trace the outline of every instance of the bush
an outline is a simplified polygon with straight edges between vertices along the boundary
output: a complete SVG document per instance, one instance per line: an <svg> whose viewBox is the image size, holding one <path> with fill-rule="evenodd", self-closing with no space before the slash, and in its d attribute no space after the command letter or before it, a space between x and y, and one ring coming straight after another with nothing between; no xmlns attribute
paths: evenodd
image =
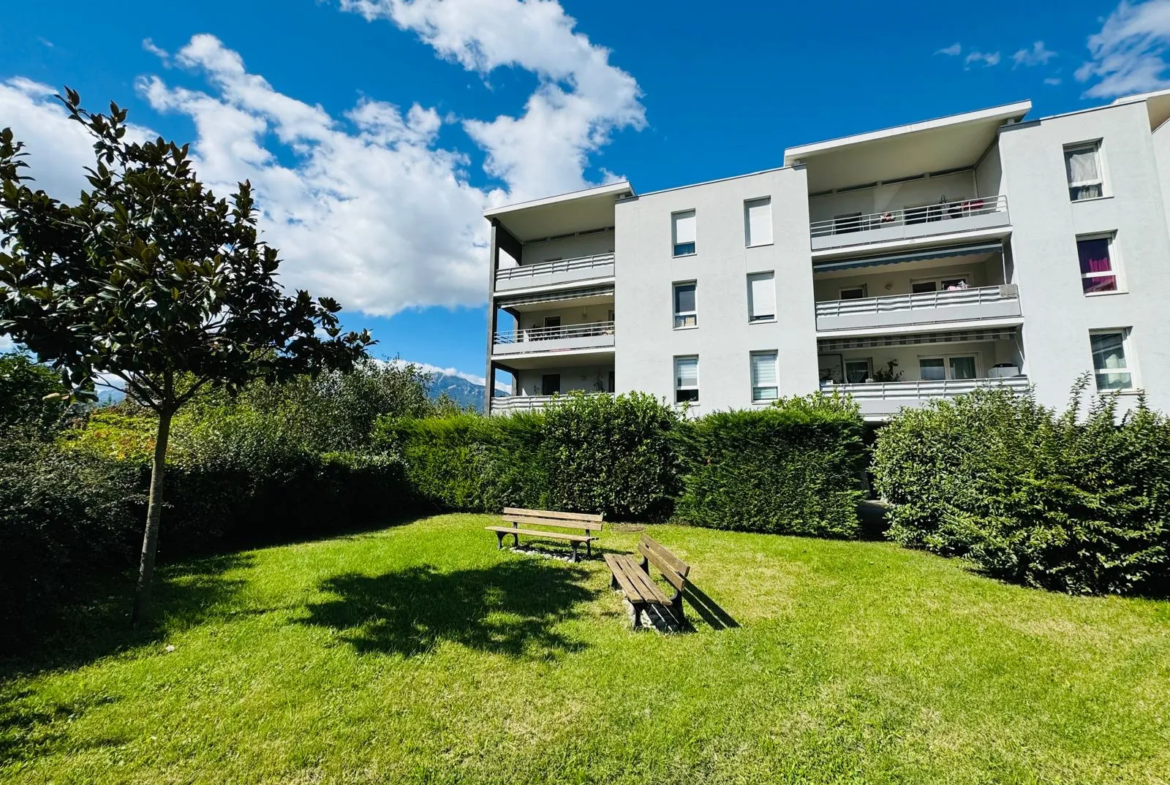
<svg viewBox="0 0 1170 785"><path fill-rule="evenodd" d="M678 443L685 467L683 494L679 500L676 517L692 524L720 529L836 537L855 537L860 532L856 508L861 497L860 480L864 459L863 439L864 424L856 405L844 399L817 394L781 400L768 408L714 413L679 428Z"/></svg>
<svg viewBox="0 0 1170 785"><path fill-rule="evenodd" d="M890 536L901 544L968 558L990 574L1020 583L1075 593L1095 594L1166 593L1170 575L1170 421L1139 403L1135 411L1118 420L1116 395L1096 399L1082 419L1079 404L1088 381L1076 385L1070 407L1061 415L1036 403L1033 394L1015 395L1005 389L984 389L918 410L904 410L879 433L872 466L878 491L892 504Z"/></svg>

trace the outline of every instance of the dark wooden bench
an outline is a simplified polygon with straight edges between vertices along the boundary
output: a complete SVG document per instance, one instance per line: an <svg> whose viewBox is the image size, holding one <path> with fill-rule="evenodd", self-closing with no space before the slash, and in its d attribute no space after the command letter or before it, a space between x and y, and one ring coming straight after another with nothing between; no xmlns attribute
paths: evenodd
<svg viewBox="0 0 1170 785"><path fill-rule="evenodd" d="M591 542L597 538L592 534L603 529L603 515L511 508L505 508L501 519L511 526L491 526L485 528L497 535L498 548L502 549L505 536L511 535L518 547L520 533L530 537L567 542L571 546L574 562L579 560L578 546L582 544L586 546L587 556L591 556ZM551 531L530 528L536 525L545 529L566 529L578 532L573 534L559 531Z"/></svg>
<svg viewBox="0 0 1170 785"><path fill-rule="evenodd" d="M688 583L689 566L662 545L648 536L643 534L638 546L641 562L634 556L618 554L605 554L604 558L612 573L611 587L621 590L634 609L634 629L640 627L642 611L649 605L662 606L681 625L685 623L683 607L683 595ZM651 577L649 570L651 564L658 569L667 582L675 589L669 597Z"/></svg>

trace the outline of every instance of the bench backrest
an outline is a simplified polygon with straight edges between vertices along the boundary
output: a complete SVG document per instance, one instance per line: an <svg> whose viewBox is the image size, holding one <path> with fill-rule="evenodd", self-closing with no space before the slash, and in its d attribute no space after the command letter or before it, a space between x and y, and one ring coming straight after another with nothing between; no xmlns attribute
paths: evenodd
<svg viewBox="0 0 1170 785"><path fill-rule="evenodd" d="M503 521L526 525L536 525L549 527L582 530L590 532L602 531L603 525L603 515L513 508L505 508L502 517Z"/></svg>
<svg viewBox="0 0 1170 785"><path fill-rule="evenodd" d="M684 562L662 545L647 535L642 535L638 548L640 553L649 563L654 565L668 582L681 592L685 586L689 574L690 566Z"/></svg>

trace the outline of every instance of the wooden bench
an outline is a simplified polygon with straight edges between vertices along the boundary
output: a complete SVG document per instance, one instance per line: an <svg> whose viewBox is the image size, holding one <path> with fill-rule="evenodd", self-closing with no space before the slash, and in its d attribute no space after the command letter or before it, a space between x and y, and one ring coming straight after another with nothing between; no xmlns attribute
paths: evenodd
<svg viewBox="0 0 1170 785"><path fill-rule="evenodd" d="M683 607L683 594L688 584L687 577L691 568L658 542L644 534L638 546L641 562L631 555L605 554L604 558L612 573L611 587L621 590L634 609L634 629L640 627L642 611L647 605L659 605L666 609L680 625L685 623ZM668 596L652 579L649 572L649 564L654 565L670 585L674 587L673 596Z"/></svg>
<svg viewBox="0 0 1170 785"><path fill-rule="evenodd" d="M578 546L582 544L586 546L587 556L591 556L591 542L597 538L592 533L601 531L603 527L603 515L511 508L505 508L501 519L512 525L484 527L497 535L498 548L502 549L504 536L513 535L515 546L519 545L519 535L568 542L572 550L574 563L579 560ZM574 534L528 528L520 528L522 524L527 527L537 526L554 529L566 529L578 532Z"/></svg>

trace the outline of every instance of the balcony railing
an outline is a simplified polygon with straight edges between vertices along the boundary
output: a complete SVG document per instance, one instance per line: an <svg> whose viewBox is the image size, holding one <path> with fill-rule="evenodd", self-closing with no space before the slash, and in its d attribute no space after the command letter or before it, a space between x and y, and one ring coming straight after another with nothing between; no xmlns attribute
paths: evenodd
<svg viewBox="0 0 1170 785"><path fill-rule="evenodd" d="M548 327L531 328L499 333L495 335L494 344L499 345L512 345L533 342L539 342L598 337L610 337L614 335L615 323L611 321L594 323ZM541 351L538 346L534 351Z"/></svg>
<svg viewBox="0 0 1170 785"><path fill-rule="evenodd" d="M1008 212L1007 195L998 195L912 207L898 208L876 213L841 216L831 219L812 222L809 227L812 238L851 234L865 231L917 226L943 222L944 226L935 227L923 226L936 231L947 231L945 223L953 220Z"/></svg>
<svg viewBox="0 0 1170 785"><path fill-rule="evenodd" d="M507 396L493 398L491 404L491 414L505 414L515 412L524 412L541 411L558 396ZM612 395L612 393L592 393L599 395Z"/></svg>
<svg viewBox="0 0 1170 785"><path fill-rule="evenodd" d="M891 295L867 298L816 302L816 314L818 318L868 315L890 313L900 313L958 306L973 306L1018 300L1018 290L1015 284L898 295Z"/></svg>
<svg viewBox="0 0 1170 785"><path fill-rule="evenodd" d="M1024 375L1002 378L984 378L964 380L877 382L837 384L830 382L822 382L821 389L826 392L836 392L849 395L860 401L873 400L940 398L951 397L971 392L980 387L1003 385L1015 392L1023 392L1028 389L1029 381Z"/></svg>
<svg viewBox="0 0 1170 785"><path fill-rule="evenodd" d="M614 252L590 256L558 260L498 269L496 273L497 282L508 281L522 283L543 277L572 273L574 280L583 280L592 277L608 277L613 275ZM591 276L588 272L596 272Z"/></svg>

